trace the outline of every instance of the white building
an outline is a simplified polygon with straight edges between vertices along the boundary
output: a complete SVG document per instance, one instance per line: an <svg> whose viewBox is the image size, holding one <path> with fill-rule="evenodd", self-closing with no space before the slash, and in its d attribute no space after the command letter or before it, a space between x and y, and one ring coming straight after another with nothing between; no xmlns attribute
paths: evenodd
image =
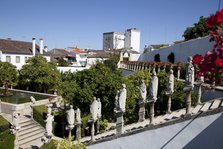
<svg viewBox="0 0 223 149"><path fill-rule="evenodd" d="M43 39L40 39L40 46L36 45L36 39L34 38L33 37L32 42L19 41L8 39L0 39L0 61L5 62L9 62L17 67L17 69L21 69L24 64L26 64L27 59L28 59L36 55L41 55L47 59L47 61L50 61L50 56L46 54L47 50L47 47L43 48Z"/></svg>
<svg viewBox="0 0 223 149"><path fill-rule="evenodd" d="M68 48L72 50L70 51L73 52L76 56L76 63L75 63L71 66L76 66L85 67L87 64L87 58L88 54L87 56L87 51L82 50L78 48Z"/></svg>
<svg viewBox="0 0 223 149"><path fill-rule="evenodd" d="M113 32L106 32L108 33L103 33L103 50L108 50L119 49L123 49L124 47L124 39L125 37L123 33Z"/></svg>
<svg viewBox="0 0 223 149"><path fill-rule="evenodd" d="M205 37L194 39L187 41L179 43L173 45L160 48L147 53L141 54L139 61L154 61L155 57L155 55L159 55L160 56L160 60L166 62L164 61L169 61L168 58L168 57L172 52L174 55L174 62L183 62L183 63L187 62L187 60L189 56L193 56L197 54L200 54L204 56L206 52L212 50L213 46L214 46L214 42L209 42L210 38L208 37L209 36Z"/></svg>
<svg viewBox="0 0 223 149"><path fill-rule="evenodd" d="M135 28L130 28L132 29L127 29L125 33L125 40L124 45L125 49L132 49L132 50L140 53L140 32L139 30Z"/></svg>

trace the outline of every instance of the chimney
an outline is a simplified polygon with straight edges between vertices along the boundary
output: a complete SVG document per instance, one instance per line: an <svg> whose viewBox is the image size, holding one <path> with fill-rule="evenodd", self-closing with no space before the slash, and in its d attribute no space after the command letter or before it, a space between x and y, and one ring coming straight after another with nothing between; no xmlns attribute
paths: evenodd
<svg viewBox="0 0 223 149"><path fill-rule="evenodd" d="M40 38L40 54L43 54L43 40L44 39Z"/></svg>
<svg viewBox="0 0 223 149"><path fill-rule="evenodd" d="M44 46L44 51L47 52L48 52L48 47L46 46Z"/></svg>
<svg viewBox="0 0 223 149"><path fill-rule="evenodd" d="M36 42L35 38L32 38L32 48L33 56L37 55L36 54Z"/></svg>

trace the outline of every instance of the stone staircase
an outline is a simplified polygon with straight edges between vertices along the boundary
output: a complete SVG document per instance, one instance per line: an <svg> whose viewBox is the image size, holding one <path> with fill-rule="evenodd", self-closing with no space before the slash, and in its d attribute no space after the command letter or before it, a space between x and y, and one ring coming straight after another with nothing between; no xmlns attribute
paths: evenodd
<svg viewBox="0 0 223 149"><path fill-rule="evenodd" d="M39 147L44 143L41 142L41 138L44 136L45 130L42 126L35 121L30 118L27 116L22 116L20 120L19 124L21 127L17 133L16 136L16 141L17 139L15 146L18 147L26 148L28 147L30 148L34 146Z"/></svg>
<svg viewBox="0 0 223 149"><path fill-rule="evenodd" d="M170 112L172 113L161 115L154 117L154 124L151 126L150 123L149 119L144 120L146 121L134 123L129 125L125 125L124 127L125 133L122 135L127 135L131 133L131 131L133 135L137 130L139 131L146 128L151 127L151 128L149 129L152 129L162 127L168 125L167 123L170 122L176 123L177 121L185 119L184 118L184 116L186 112L186 109L185 108ZM221 98L220 98L208 101L201 104L196 105L196 106L191 108L191 114L189 118L186 119L192 119L193 117L202 113L206 113L210 111L210 112L216 110L223 111L223 97ZM111 131L107 131L101 134L95 135L95 140L100 142L104 140L110 140L114 135L114 138L118 138L116 137L115 136L116 130L109 130ZM91 143L91 138L90 136L81 139L81 142L86 144Z"/></svg>

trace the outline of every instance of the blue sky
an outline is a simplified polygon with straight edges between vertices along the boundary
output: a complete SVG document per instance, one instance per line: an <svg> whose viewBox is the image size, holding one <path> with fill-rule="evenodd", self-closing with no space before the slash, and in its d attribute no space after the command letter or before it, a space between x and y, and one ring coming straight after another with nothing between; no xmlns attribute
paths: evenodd
<svg viewBox="0 0 223 149"><path fill-rule="evenodd" d="M145 44L151 44L172 43L177 40L183 40L182 35L185 29L198 21L200 16L208 16L216 12L218 8L218 4L219 0L0 0L0 39L11 38L16 40L31 41L31 37L44 38L44 44L51 48L65 48L69 46L77 46L81 48L85 48L102 49L102 40L104 32L112 32L110 31L123 32L129 28L138 28L141 32L141 48L142 50ZM223 0L221 3L221 8L223 5Z"/></svg>

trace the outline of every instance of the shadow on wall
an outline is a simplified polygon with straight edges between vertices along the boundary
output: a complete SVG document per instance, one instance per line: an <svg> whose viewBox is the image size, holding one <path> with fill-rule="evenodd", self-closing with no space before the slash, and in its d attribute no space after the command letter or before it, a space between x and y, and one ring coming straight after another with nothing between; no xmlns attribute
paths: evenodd
<svg viewBox="0 0 223 149"><path fill-rule="evenodd" d="M221 116L212 123L198 135L191 141L186 145L182 148L187 149L195 148L210 149L222 149L223 147L223 139L222 141L223 135L223 114L221 114Z"/></svg>

